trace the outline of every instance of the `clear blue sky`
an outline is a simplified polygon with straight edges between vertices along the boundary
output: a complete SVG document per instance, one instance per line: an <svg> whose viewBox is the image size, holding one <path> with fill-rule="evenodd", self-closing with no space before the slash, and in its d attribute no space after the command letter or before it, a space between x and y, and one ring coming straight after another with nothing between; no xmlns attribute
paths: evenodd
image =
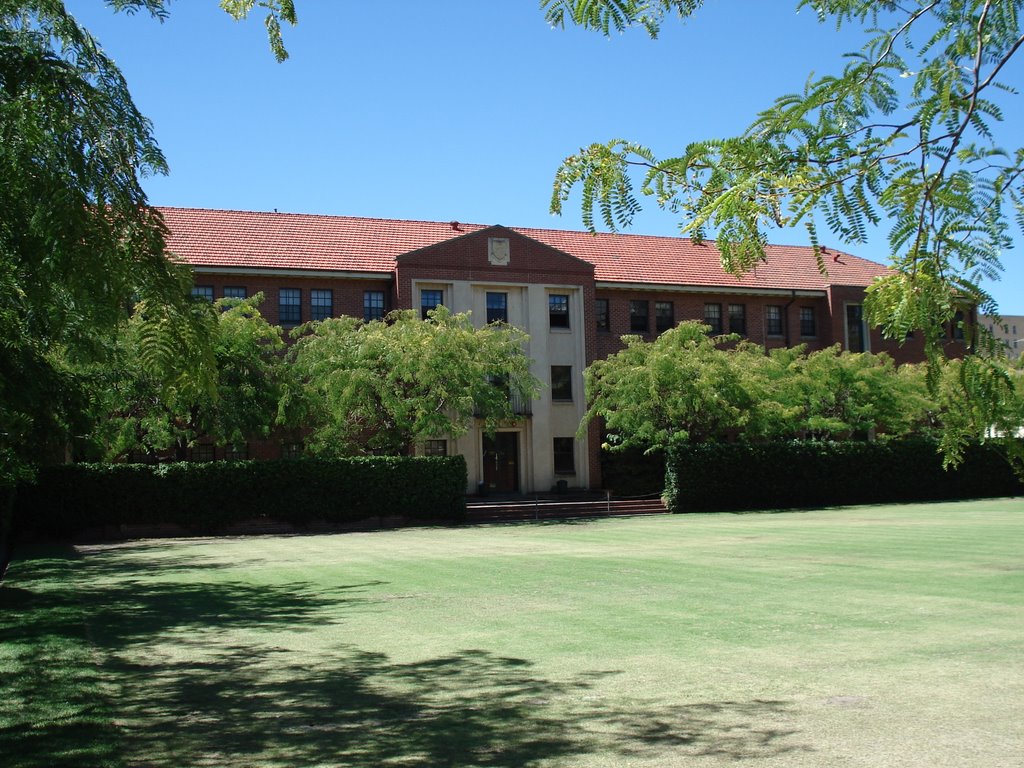
<svg viewBox="0 0 1024 768"><path fill-rule="evenodd" d="M382 4L341 0L298 0L299 26L284 30L291 59L278 65L268 49L261 16L238 24L217 8L216 0L181 0L170 4L171 15L163 24L146 16L115 14L99 0L68 0L67 5L122 68L139 108L150 118L172 169L170 175L146 180L146 189L154 205L279 211L581 229L578 208L570 207L560 219L548 213L552 177L562 158L591 142L626 137L667 156L694 140L736 134L777 95L799 90L812 70L820 74L839 71L842 52L860 48L859 37L818 23L810 12L795 13L795 1L711 0L694 21L668 23L656 42L638 30L608 40L593 32L549 29L535 0L399 0ZM990 288L1005 314L1024 314L1024 244L1004 254L1005 276ZM678 221L651 201L631 231L648 234L676 235ZM883 230L866 247L828 243L881 262L888 261ZM1008 114L1009 143L1020 138L1024 104ZM776 243L804 243L802 229L773 234ZM1020 80L1024 68L1018 60L1008 78Z"/></svg>

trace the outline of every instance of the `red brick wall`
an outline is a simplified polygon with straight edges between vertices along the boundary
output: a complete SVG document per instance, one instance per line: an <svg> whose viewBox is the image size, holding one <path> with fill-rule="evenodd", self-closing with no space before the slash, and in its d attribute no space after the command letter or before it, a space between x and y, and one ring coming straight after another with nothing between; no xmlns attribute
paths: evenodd
<svg viewBox="0 0 1024 768"><path fill-rule="evenodd" d="M604 358L622 348L621 335L636 333L630 330L630 300L644 300L648 302L649 316L649 332L643 335L646 340L655 339L655 302L668 301L673 303L675 324L689 320L703 321L705 303L719 303L722 310L723 332L728 332L728 308L730 304L743 304L746 310L747 339L768 348L787 346L786 328L788 323L790 347L803 342L811 350L823 349L832 343L831 324L828 314L828 303L826 298L670 292L597 288L596 298L608 299L610 327L608 331L596 331L596 359ZM783 307L783 336L770 336L766 334L766 308L768 304ZM801 307L814 307L818 334L811 338L801 338L799 316ZM592 302L590 326L596 328Z"/></svg>
<svg viewBox="0 0 1024 768"><path fill-rule="evenodd" d="M924 361L924 338L919 332L901 343L897 340L883 338L881 328L875 327L869 330L869 351L873 353L885 353L892 357L897 364L917 363ZM833 343L840 344L843 350L848 349L845 338L845 304L862 304L865 297L864 287L854 286L832 286L829 291L829 301L833 318ZM954 356L962 351L962 345L950 344L947 353Z"/></svg>
<svg viewBox="0 0 1024 768"><path fill-rule="evenodd" d="M362 280L331 277L319 278L280 276L216 274L198 273L194 275L194 284L198 286L208 285L214 287L214 299L223 298L225 286L240 286L245 288L249 297L261 291L265 297L259 311L270 324L279 324L279 288L298 288L301 292L301 322L308 322L311 318L310 291L316 289L329 289L333 291L334 316L348 315L359 318L363 318L363 292L369 290L384 291L388 310L395 309L392 280Z"/></svg>

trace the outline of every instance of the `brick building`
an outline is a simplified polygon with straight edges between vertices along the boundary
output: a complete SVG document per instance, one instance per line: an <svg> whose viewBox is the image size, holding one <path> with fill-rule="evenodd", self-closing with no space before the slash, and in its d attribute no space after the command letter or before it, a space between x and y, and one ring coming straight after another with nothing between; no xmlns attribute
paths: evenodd
<svg viewBox="0 0 1024 768"><path fill-rule="evenodd" d="M631 333L650 338L684 320L702 320L720 332L736 332L767 348L805 344L811 351L838 344L848 351L886 351L900 363L923 359L922 341L914 338L899 346L865 325L862 310L864 290L886 267L842 252L826 251L828 274L822 276L810 247L768 246L766 260L741 278L725 273L713 241L698 245L686 239L625 234L604 234L469 224L213 210L164 208L169 250L193 268L196 292L211 299L264 293L263 316L286 328L314 319L343 314L372 320L395 308L425 310L441 303L456 312L471 311L476 324L502 319L527 331L534 374L546 385L537 401L516 406L520 417L491 439L476 429L456 441L434 440L416 449L425 453L462 453L468 462L470 491L482 483L496 493L547 491L561 479L570 487L599 487L599 437L593 429L588 441L574 438L585 409L582 370L591 362L621 348L620 336ZM296 450L292 444L254 446L253 456L276 457Z"/></svg>

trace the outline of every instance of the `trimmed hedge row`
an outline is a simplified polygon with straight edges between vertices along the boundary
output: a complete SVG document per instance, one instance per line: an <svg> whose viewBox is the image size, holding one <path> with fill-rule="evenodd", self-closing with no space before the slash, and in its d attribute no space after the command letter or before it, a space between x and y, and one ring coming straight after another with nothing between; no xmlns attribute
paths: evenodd
<svg viewBox="0 0 1024 768"><path fill-rule="evenodd" d="M767 444L701 444L679 449L670 464L676 472L667 472L666 493L668 508L673 512L771 509L1013 496L1024 493L1024 485L998 450L981 444L967 450L964 461L957 469L945 471L935 443L927 441L890 442L791 442Z"/></svg>
<svg viewBox="0 0 1024 768"><path fill-rule="evenodd" d="M19 488L15 514L16 529L61 537L86 529L110 526L175 524L196 532L210 532L241 521L260 519L302 525L317 519L331 523L349 523L380 516L403 516L420 520L458 520L464 516L467 472L463 457L373 457L167 464L159 466L137 465L80 464L42 467L36 484Z"/></svg>
<svg viewBox="0 0 1024 768"><path fill-rule="evenodd" d="M601 474L603 488L613 491L616 497L631 497L660 494L664 488L665 478L665 462L663 452L645 455L642 450L635 448L616 451L601 450Z"/></svg>

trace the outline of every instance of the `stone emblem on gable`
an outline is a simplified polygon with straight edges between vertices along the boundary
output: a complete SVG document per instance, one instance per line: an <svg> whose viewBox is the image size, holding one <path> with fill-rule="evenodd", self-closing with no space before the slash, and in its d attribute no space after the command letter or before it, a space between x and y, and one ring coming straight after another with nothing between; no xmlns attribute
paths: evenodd
<svg viewBox="0 0 1024 768"><path fill-rule="evenodd" d="M510 260L510 240L507 238L488 238L488 259L490 264L494 265L503 266L508 264Z"/></svg>

